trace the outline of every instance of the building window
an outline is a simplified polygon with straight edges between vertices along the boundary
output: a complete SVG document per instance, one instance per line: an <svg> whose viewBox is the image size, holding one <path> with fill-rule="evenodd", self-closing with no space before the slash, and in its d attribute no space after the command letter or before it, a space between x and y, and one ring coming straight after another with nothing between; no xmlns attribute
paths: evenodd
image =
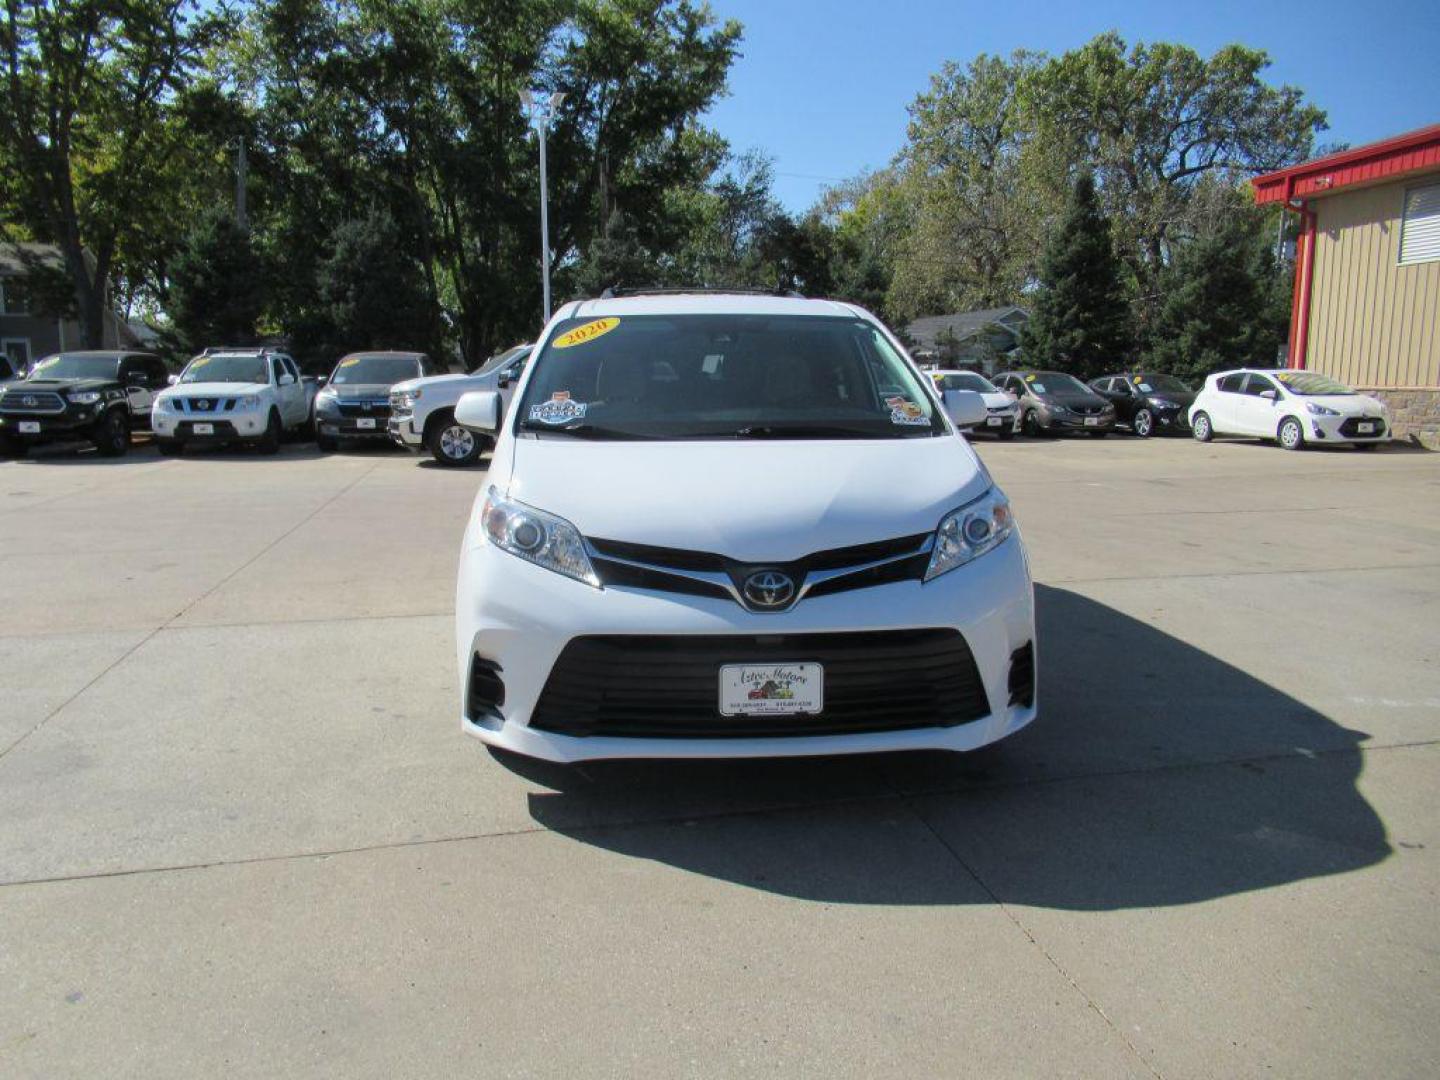
<svg viewBox="0 0 1440 1080"><path fill-rule="evenodd" d="M1399 261L1401 265L1440 260L1440 184L1432 184L1421 187L1414 187L1406 190L1400 234Z"/></svg>
<svg viewBox="0 0 1440 1080"><path fill-rule="evenodd" d="M0 280L0 315L24 315L29 313L28 299L22 285L16 279Z"/></svg>

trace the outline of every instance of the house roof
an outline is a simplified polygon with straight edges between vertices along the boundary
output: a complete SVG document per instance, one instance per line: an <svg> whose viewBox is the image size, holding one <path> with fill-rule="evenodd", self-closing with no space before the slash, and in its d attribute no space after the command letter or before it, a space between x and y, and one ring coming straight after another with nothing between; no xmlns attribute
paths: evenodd
<svg viewBox="0 0 1440 1080"><path fill-rule="evenodd" d="M1440 124L1435 124L1383 140L1319 158L1254 178L1251 182L1257 205L1329 195L1349 187L1397 178L1420 171L1440 169Z"/></svg>
<svg viewBox="0 0 1440 1080"><path fill-rule="evenodd" d="M1030 314L1020 306L1008 306L921 318L913 321L906 328L907 335L921 347L936 347L938 337L947 331L957 342L979 333L987 327L998 324L1005 325L1005 321L1018 314L1024 320L1028 320Z"/></svg>
<svg viewBox="0 0 1440 1080"><path fill-rule="evenodd" d="M0 243L0 276L14 276L28 272L36 264L56 269L64 269L64 260L59 248L53 245L36 243Z"/></svg>

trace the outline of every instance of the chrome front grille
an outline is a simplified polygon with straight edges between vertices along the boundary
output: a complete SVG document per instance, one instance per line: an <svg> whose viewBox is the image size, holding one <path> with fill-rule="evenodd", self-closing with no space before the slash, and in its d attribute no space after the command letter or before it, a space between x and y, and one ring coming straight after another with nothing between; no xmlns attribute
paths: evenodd
<svg viewBox="0 0 1440 1080"><path fill-rule="evenodd" d="M212 415L230 411L234 408L235 400L231 398L189 397L191 398L175 398L176 402L184 413L197 416Z"/></svg>
<svg viewBox="0 0 1440 1080"><path fill-rule="evenodd" d="M30 392L10 389L0 399L0 412L16 414L57 414L64 411L65 401L58 393L45 391Z"/></svg>
<svg viewBox="0 0 1440 1080"><path fill-rule="evenodd" d="M789 610L804 599L904 580L921 580L925 571L933 544L933 532L814 553L788 562L744 562L716 554L589 538L586 545L594 567L603 584L733 600L749 611L774 612ZM760 605L747 598L746 587L748 579L771 569L788 579L794 592L787 602Z"/></svg>

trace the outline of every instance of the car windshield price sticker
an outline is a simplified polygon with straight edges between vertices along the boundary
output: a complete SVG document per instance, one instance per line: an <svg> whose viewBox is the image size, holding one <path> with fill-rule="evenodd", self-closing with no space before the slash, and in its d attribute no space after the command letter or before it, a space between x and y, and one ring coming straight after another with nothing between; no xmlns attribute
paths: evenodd
<svg viewBox="0 0 1440 1080"><path fill-rule="evenodd" d="M549 401L531 406L528 416L529 420L541 423L557 425L584 418L588 410L588 404L572 401L569 392L561 391L555 393Z"/></svg>
<svg viewBox="0 0 1440 1080"><path fill-rule="evenodd" d="M553 347L557 349L563 349L585 344L609 332L621 324L619 318L605 318L586 323L561 335L554 340Z"/></svg>
<svg viewBox="0 0 1440 1080"><path fill-rule="evenodd" d="M719 710L722 716L748 716L818 714L823 710L823 668L819 663L798 663L774 664L738 664L722 666L720 671Z"/></svg>

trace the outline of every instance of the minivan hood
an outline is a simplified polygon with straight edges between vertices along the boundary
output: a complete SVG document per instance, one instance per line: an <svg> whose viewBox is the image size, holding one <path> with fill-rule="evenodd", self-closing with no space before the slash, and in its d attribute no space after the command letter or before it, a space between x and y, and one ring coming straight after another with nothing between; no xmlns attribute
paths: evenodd
<svg viewBox="0 0 1440 1080"><path fill-rule="evenodd" d="M963 439L950 437L872 440L728 440L604 442L565 438L521 438L514 441L508 496L566 519L588 537L721 554L743 562L784 562L818 551L933 531L945 514L979 496L991 485L988 475Z"/></svg>

